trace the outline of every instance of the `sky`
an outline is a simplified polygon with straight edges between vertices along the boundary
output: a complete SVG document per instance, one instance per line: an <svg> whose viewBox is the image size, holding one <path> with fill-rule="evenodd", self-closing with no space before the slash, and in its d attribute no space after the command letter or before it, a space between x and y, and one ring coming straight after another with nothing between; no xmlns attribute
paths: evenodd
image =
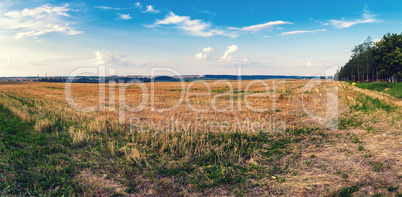
<svg viewBox="0 0 402 197"><path fill-rule="evenodd" d="M66 76L75 70L84 67L97 67L104 64L108 68L114 68L116 74L121 76L132 75L151 75L151 68L171 68L184 75L223 74L237 74L240 66L242 74L253 75L288 75L311 76L319 74L331 75L333 71L347 62L354 46L360 44L370 35L376 42L386 33L402 33L402 0L355 0L351 1L339 0L318 1L314 0L287 0L279 1L257 0L240 1L182 0L161 1L151 0L134 1L128 0L102 0L92 1L72 0L68 1L52 0L1 0L0 5L0 76Z"/></svg>

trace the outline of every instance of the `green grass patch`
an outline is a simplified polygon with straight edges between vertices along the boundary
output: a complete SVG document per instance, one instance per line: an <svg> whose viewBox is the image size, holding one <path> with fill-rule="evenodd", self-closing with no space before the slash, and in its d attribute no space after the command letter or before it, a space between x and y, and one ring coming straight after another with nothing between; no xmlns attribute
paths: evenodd
<svg viewBox="0 0 402 197"><path fill-rule="evenodd" d="M352 109L351 110L367 112L375 111L380 109L389 112L387 113L394 111L394 109L397 107L392 104L388 104L385 102L376 98L373 98L369 96L362 94L357 98L358 103L355 104L350 107Z"/></svg>
<svg viewBox="0 0 402 197"><path fill-rule="evenodd" d="M62 147L70 145L69 141L65 141L69 137L60 135L57 137L48 133L40 134L35 134L32 123L23 122L21 119L13 114L7 109L0 105L0 175L0 194L8 196L11 195L31 195L35 196L46 195L59 196L64 195L68 196L73 195L79 195L82 190L72 179L78 173L77 165L70 157L69 150Z"/></svg>
<svg viewBox="0 0 402 197"><path fill-rule="evenodd" d="M351 197L353 193L359 191L358 187L357 186L354 186L350 187L345 187L340 191L338 196L343 197Z"/></svg>
<svg viewBox="0 0 402 197"><path fill-rule="evenodd" d="M376 90L374 91L384 92L389 94L397 98L402 98L402 83L357 83L356 86L363 89Z"/></svg>

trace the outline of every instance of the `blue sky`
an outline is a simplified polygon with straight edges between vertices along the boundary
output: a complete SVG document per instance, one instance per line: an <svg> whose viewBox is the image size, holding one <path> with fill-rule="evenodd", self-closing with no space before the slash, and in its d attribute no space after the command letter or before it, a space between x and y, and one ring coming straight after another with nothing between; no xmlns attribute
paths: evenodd
<svg viewBox="0 0 402 197"><path fill-rule="evenodd" d="M31 1L5 0L0 3L0 76L15 76L58 75L67 75L75 69L85 66L96 66L102 64L116 68L117 75L149 75L152 67L167 67L175 69L183 74L237 74L237 67L241 65L243 74L290 75L315 75L334 65L342 65L348 61L352 47L361 43L370 35L375 41L388 32L399 34L402 30L402 2L397 0L369 1L358 0L352 1L289 1L264 1L260 0L238 1L177 1L156 1L152 0L136 1L122 0L118 1Z"/></svg>

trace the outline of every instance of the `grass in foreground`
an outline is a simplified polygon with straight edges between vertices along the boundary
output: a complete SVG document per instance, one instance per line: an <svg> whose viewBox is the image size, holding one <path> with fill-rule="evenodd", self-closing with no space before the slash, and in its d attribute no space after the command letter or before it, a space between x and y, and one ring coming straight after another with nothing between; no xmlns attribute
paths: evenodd
<svg viewBox="0 0 402 197"><path fill-rule="evenodd" d="M329 131L316 125L295 125L283 133L264 133L258 132L245 134L229 132L217 132L157 133L130 132L127 127L106 122L97 128L95 123L102 123L99 119L83 114L78 114L67 107L57 102L59 97L50 98L42 95L53 95L59 88L43 88L53 84L36 84L38 95L32 96L35 91L31 89L22 91L21 88L10 88L6 91L7 86L0 88L0 103L8 107L0 107L0 176L0 195L69 196L115 196L131 194L142 196L151 195L177 196L200 195L230 196L234 195L261 196L278 195L364 196L371 196L380 194L394 196L400 193L402 175L397 161L400 157L394 154L399 152L400 130L397 123L401 120L399 110L389 103L348 89L340 91L341 102L347 102L347 107L340 117L340 131ZM217 91L223 87L216 87Z"/></svg>
<svg viewBox="0 0 402 197"><path fill-rule="evenodd" d="M0 169L1 175L0 194L7 195L66 195L99 194L99 192L93 192L83 191L88 183L82 183L77 177L87 169L94 174L101 171L107 171L105 179L119 179L112 174L123 174L125 189L124 193L135 193L149 185L144 179L150 180L156 189L157 193L169 195L180 194L182 189L179 185L189 187L188 193L197 192L218 186L241 187L234 191L242 193L241 184L248 184L250 180L276 176L286 172L289 164L282 166L279 161L292 151L289 146L294 141L300 141L301 137L281 138L262 133L253 135L232 133L233 134L190 134L194 139L186 137L181 134L163 135L154 137L136 134L132 136L136 146L129 148L123 137L118 140L120 144L113 145L109 143L105 146L98 142L89 145L83 141L75 144L67 132L53 132L61 128L50 128L39 133L34 128L32 123L23 121L7 109L0 105L0 130L1 144ZM298 135L311 133L309 129L295 130L291 133ZM85 155L86 159L77 162L74 158L79 155ZM203 147L203 142L210 149L197 149ZM114 192L105 194L122 195ZM257 161L246 162L253 158ZM100 153L103 158L96 158ZM151 148L149 144L157 144ZM262 158L255 155L262 154ZM188 150L196 152L189 153ZM98 167L99 163L103 167Z"/></svg>
<svg viewBox="0 0 402 197"><path fill-rule="evenodd" d="M70 144L68 137L62 134L56 135L53 133L45 133L39 134L34 132L33 125L22 120L0 105L0 136L1 140L0 145L0 194L7 195L32 195L37 196L43 194L55 195L72 194L80 194L81 188L72 179L77 173L77 163L70 158L72 152L67 148Z"/></svg>

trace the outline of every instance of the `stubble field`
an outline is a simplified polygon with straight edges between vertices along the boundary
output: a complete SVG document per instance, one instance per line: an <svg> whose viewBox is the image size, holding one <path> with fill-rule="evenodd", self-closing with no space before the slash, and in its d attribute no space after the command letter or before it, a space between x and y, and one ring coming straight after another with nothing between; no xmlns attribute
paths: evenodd
<svg viewBox="0 0 402 197"><path fill-rule="evenodd" d="M5 195L66 195L89 196L164 195L175 196L180 195L313 196L370 196L379 195L396 196L402 193L402 106L400 100L384 93L361 89L344 82L323 81L295 80L266 80L257 82L247 81L209 81L197 83L186 82L182 92L182 84L175 82L136 84L123 85L116 83L104 84L104 88L99 88L99 84L71 84L71 98L77 105L69 105L65 92L65 83L0 83L0 194ZM86 107L97 107L94 111ZM338 88L337 95L332 91Z"/></svg>

